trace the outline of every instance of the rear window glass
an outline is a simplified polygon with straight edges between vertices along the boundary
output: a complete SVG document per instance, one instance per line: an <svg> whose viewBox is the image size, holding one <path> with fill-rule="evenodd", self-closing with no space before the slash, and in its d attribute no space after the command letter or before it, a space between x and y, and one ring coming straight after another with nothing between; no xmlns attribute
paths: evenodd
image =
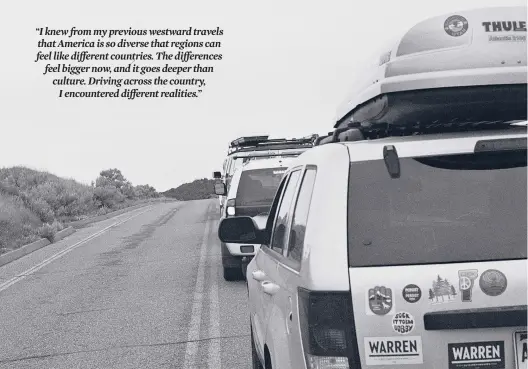
<svg viewBox="0 0 528 369"><path fill-rule="evenodd" d="M421 158L400 158L401 174L400 178L391 179L383 160L351 163L349 181L348 222L349 266L366 266L399 265L496 260L527 258L527 190L526 151L505 153L477 154Z"/></svg>
<svg viewBox="0 0 528 369"><path fill-rule="evenodd" d="M272 168L249 170L242 172L236 195L236 206L255 206L271 204L281 180L287 168L283 167L279 167L275 168Z"/></svg>

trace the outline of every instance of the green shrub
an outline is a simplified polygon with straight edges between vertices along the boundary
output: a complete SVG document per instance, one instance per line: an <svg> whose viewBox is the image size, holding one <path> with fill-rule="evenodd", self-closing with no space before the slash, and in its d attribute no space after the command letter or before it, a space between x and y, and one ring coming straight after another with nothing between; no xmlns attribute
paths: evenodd
<svg viewBox="0 0 528 369"><path fill-rule="evenodd" d="M121 203L125 201L125 196L115 187L111 185L108 185L104 187L96 187L94 190L94 197L95 203L98 207L102 207L115 208Z"/></svg>
<svg viewBox="0 0 528 369"><path fill-rule="evenodd" d="M38 235L42 238L48 239L50 242L54 242L54 238L57 232L58 232L64 229L64 226L60 223L61 222L55 221L51 224L47 223L41 226L38 230Z"/></svg>
<svg viewBox="0 0 528 369"><path fill-rule="evenodd" d="M141 199L157 198L159 195L155 189L155 188L147 184L145 185L139 185L134 188L137 197Z"/></svg>
<svg viewBox="0 0 528 369"><path fill-rule="evenodd" d="M9 250L34 241L39 238L33 230L41 225L40 219L26 207L21 200L9 195L0 193L0 254Z"/></svg>
<svg viewBox="0 0 528 369"><path fill-rule="evenodd" d="M63 223L82 219L94 216L107 214L112 211L137 203L137 199L146 199L159 196L153 187L147 185L134 187L122 174L118 169L103 170L92 186L79 183L72 179L66 179L58 177L52 174L23 167L12 167L10 168L0 168L0 253L34 241L41 237L52 240L55 233L62 229Z"/></svg>

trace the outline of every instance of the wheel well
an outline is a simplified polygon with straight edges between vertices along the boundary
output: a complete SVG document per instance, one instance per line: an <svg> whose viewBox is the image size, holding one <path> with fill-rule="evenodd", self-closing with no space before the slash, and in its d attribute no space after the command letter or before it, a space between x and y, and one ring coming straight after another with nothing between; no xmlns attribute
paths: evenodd
<svg viewBox="0 0 528 369"><path fill-rule="evenodd" d="M265 369L272 369L271 356L267 345L265 345L264 350L264 351Z"/></svg>

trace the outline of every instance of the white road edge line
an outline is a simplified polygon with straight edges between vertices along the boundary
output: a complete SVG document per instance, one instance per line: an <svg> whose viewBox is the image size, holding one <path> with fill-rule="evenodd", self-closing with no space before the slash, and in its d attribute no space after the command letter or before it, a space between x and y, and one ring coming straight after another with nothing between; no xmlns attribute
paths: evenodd
<svg viewBox="0 0 528 369"><path fill-rule="evenodd" d="M146 212L151 210L152 205L145 210L141 212L135 214L121 221L115 223L103 229L72 245L51 256L38 264L3 283L0 286L0 293L16 283L31 275L45 266L54 261L65 255L78 247L95 238L101 235L110 229L115 227L128 221Z"/></svg>
<svg viewBox="0 0 528 369"><path fill-rule="evenodd" d="M185 356L183 368L188 369L195 368L196 357L198 352L200 333L204 285L205 263L207 256L207 245L209 238L209 234L211 227L211 218L208 216L205 227L200 252L200 257L198 267L196 282L194 290L194 295L191 315L191 319L189 327L187 341L185 349ZM207 208L207 213L209 213L210 207Z"/></svg>
<svg viewBox="0 0 528 369"><path fill-rule="evenodd" d="M216 255L211 253L211 249L209 249L210 260L212 265L211 270L210 292L209 296L210 308L209 313L210 311L209 337L220 337L221 334L220 329L220 322L218 284L218 263L216 259ZM220 339L212 339L209 343L208 359L207 363L209 369L221 369L221 344ZM213 229L216 229L218 223L216 220L213 224ZM216 245L217 243L211 240L210 245Z"/></svg>

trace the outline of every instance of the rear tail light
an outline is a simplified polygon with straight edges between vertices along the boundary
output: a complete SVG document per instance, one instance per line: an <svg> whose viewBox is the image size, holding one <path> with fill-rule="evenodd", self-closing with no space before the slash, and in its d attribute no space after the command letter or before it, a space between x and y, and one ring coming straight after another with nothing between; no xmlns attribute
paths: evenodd
<svg viewBox="0 0 528 369"><path fill-rule="evenodd" d="M235 199L228 199L226 203L226 212L228 216L234 216L235 214Z"/></svg>
<svg viewBox="0 0 528 369"><path fill-rule="evenodd" d="M299 315L301 332L307 367L309 369L361 369L354 322L351 296L350 292L334 292L310 291L299 287L298 291L299 301Z"/></svg>

